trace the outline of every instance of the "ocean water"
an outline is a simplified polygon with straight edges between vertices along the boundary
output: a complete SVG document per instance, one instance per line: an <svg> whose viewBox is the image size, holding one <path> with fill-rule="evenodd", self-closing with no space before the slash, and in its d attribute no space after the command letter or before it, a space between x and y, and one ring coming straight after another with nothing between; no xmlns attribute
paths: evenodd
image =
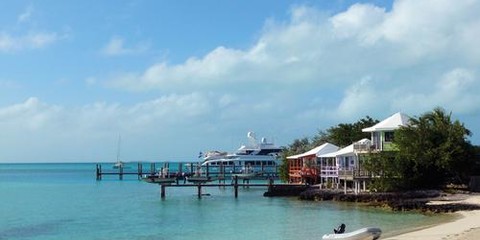
<svg viewBox="0 0 480 240"><path fill-rule="evenodd" d="M333 228L342 223L347 224L347 231L367 226L379 226L387 235L399 230L437 222L440 217L409 213L395 213L380 209L361 207L355 204L301 201L294 198L267 198L262 196L266 188L240 188L238 198L234 198L233 188L203 187L204 193L211 194L199 200L196 195L197 188L166 188L166 199L160 199L160 189L158 185L141 182L132 176L119 181L117 177L107 176L101 181L95 181L95 164L84 163L80 164L0 164L0 239L39 240L50 239L143 239L161 240L166 239L212 239L320 239L323 234L332 232Z"/></svg>

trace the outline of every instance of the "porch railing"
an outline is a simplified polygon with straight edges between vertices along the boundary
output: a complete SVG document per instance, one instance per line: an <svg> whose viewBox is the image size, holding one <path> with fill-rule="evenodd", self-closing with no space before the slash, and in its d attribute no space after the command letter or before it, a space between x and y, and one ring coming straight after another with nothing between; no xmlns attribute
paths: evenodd
<svg viewBox="0 0 480 240"><path fill-rule="evenodd" d="M353 145L354 150L358 152L365 152L377 150L378 148L375 144L365 143L357 143Z"/></svg>
<svg viewBox="0 0 480 240"><path fill-rule="evenodd" d="M338 167L334 166L322 166L321 169L320 173L321 177L338 177Z"/></svg>
<svg viewBox="0 0 480 240"><path fill-rule="evenodd" d="M350 170L339 170L338 173L339 177L346 178L367 178L371 177L371 173L369 171L363 170L354 169Z"/></svg>

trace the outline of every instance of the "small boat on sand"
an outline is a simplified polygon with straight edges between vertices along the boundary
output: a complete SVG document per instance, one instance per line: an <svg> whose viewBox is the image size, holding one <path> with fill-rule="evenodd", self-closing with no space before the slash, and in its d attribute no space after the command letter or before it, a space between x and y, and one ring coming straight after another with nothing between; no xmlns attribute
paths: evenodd
<svg viewBox="0 0 480 240"><path fill-rule="evenodd" d="M366 227L368 228L364 228L351 232L345 233L341 233L327 234L323 235L322 240L329 240L333 239L338 240L374 240L378 239L381 235L381 229L374 227Z"/></svg>

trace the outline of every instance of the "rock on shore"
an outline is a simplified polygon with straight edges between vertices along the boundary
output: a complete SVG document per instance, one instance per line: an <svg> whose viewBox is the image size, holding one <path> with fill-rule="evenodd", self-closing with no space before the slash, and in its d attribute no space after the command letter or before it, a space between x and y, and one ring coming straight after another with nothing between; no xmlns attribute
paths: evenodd
<svg viewBox="0 0 480 240"><path fill-rule="evenodd" d="M273 185L269 187L268 191L264 193L265 198L266 197L276 197L299 196L301 193L306 191L309 187L305 185L291 185L285 184L287 185Z"/></svg>
<svg viewBox="0 0 480 240"><path fill-rule="evenodd" d="M430 204L430 201L436 200L439 201L446 200L454 198L452 194L448 194L438 190L428 190L416 191L398 192L376 193L361 193L357 194L349 193L345 194L343 191L335 190L323 190L310 188L299 194L301 200L324 201L334 201L353 202L364 203L371 206L387 207L395 211L399 211L418 210L424 212L453 212L465 210L480 210L480 205L460 202L450 201L440 204Z"/></svg>

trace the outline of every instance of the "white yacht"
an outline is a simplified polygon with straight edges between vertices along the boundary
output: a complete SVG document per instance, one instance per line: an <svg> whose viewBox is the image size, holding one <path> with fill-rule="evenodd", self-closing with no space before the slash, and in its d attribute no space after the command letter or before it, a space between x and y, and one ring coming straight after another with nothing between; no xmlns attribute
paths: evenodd
<svg viewBox="0 0 480 240"><path fill-rule="evenodd" d="M267 141L266 138L262 138L258 143L253 132L248 132L247 137L249 140L249 144L241 146L236 152L232 153L213 151L207 152L204 156L204 160L201 165L210 168L222 169L226 173L264 173L266 174L277 173L277 168L280 164L279 154L282 149Z"/></svg>

